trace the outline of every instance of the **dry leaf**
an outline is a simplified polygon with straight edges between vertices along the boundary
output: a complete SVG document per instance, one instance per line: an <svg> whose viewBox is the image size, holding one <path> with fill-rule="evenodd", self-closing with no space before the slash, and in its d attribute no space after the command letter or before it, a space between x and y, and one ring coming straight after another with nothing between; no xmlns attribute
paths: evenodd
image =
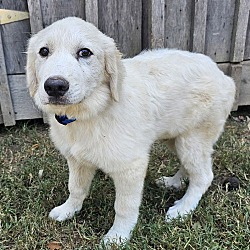
<svg viewBox="0 0 250 250"><path fill-rule="evenodd" d="M62 243L55 241L53 241L48 244L48 248L51 250L61 250L62 249L61 244Z"/></svg>

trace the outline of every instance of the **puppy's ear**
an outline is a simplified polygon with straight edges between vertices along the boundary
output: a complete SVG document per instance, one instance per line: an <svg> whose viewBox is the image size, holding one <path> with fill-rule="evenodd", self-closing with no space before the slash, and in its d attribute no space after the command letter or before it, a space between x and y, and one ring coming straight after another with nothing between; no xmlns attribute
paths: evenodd
<svg viewBox="0 0 250 250"><path fill-rule="evenodd" d="M36 78L35 60L37 55L32 47L32 38L31 38L29 43L27 53L27 57L26 72L27 86L29 90L31 97L35 97L34 96L37 90L38 86L37 77Z"/></svg>
<svg viewBox="0 0 250 250"><path fill-rule="evenodd" d="M122 56L118 49L117 49L113 40L114 39L109 38L109 42L105 50L105 69L108 76L109 86L110 87L111 95L114 100L118 102L119 100L119 90L121 86L123 78L124 69L121 60L121 56Z"/></svg>

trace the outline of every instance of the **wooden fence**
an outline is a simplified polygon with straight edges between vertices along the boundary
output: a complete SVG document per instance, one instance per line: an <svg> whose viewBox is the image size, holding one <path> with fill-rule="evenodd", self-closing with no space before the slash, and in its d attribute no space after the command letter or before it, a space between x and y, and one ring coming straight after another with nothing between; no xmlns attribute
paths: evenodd
<svg viewBox="0 0 250 250"><path fill-rule="evenodd" d="M114 38L125 57L134 56L144 49L164 47L183 49L206 54L218 63L220 68L227 74L231 75L237 83L237 94L234 109L241 105L250 105L250 21L249 17L250 5L250 0L72 0L68 1L58 0L0 0L0 7L0 87L0 122L8 126L14 125L16 120L41 118L42 114L37 109L30 98L26 87L25 70L26 57L25 53L28 39L31 33L35 33L57 20L67 16L77 16L95 24L101 31Z"/></svg>

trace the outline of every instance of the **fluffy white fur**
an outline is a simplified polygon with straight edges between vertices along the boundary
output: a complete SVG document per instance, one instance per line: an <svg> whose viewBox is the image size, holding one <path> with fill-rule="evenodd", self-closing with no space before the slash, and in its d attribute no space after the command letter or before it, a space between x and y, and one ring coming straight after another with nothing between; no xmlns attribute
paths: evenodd
<svg viewBox="0 0 250 250"><path fill-rule="evenodd" d="M51 128L51 137L56 146L67 159L69 168L69 197L65 203L53 209L48 216L60 222L71 217L82 208L83 201L87 197L96 169L100 169L112 178L116 187L115 214L114 224L104 238L104 242L114 241L119 243L128 240L137 221L151 145L158 139L167 139L171 148L175 151L181 162L181 168L174 177L163 177L157 181L165 186L180 187L182 178L188 177L189 183L186 194L167 211L166 220L185 215L195 209L199 201L210 185L213 177L211 156L214 144L223 130L224 124L234 102L235 86L232 79L224 75L210 58L204 55L175 50L163 49L144 52L130 59L122 59L113 40L102 33L91 24L77 18L71 17L56 22L32 37L29 42L27 65L27 79L30 92L39 108L48 114ZM64 97L65 105L51 104L44 88L44 83L48 77L59 76L69 81L69 89ZM54 114L75 117L76 121L66 126L60 124L54 119ZM88 58L77 58L76 53L81 48L89 48L94 54ZM43 58L38 53L41 47L48 47L50 51L49 57Z"/></svg>

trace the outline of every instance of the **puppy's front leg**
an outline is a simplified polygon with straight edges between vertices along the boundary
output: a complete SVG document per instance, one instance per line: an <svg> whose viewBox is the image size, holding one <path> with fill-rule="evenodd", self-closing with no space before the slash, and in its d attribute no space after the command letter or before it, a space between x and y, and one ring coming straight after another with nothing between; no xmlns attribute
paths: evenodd
<svg viewBox="0 0 250 250"><path fill-rule="evenodd" d="M68 159L69 173L69 181L68 186L70 194L66 202L59 206L54 208L50 213L49 217L58 221L63 221L73 217L75 213L81 210L83 201L87 196L89 192L90 186L96 170L94 166L89 166L80 164L73 159Z"/></svg>
<svg viewBox="0 0 250 250"><path fill-rule="evenodd" d="M115 219L113 225L107 234L105 235L103 240L105 244L114 243L121 244L129 240L132 231L137 222L142 195L143 186L147 168L148 160L147 158L137 160L131 164L128 168L124 168L117 172L111 174L112 179L113 178L116 190L115 211Z"/></svg>

